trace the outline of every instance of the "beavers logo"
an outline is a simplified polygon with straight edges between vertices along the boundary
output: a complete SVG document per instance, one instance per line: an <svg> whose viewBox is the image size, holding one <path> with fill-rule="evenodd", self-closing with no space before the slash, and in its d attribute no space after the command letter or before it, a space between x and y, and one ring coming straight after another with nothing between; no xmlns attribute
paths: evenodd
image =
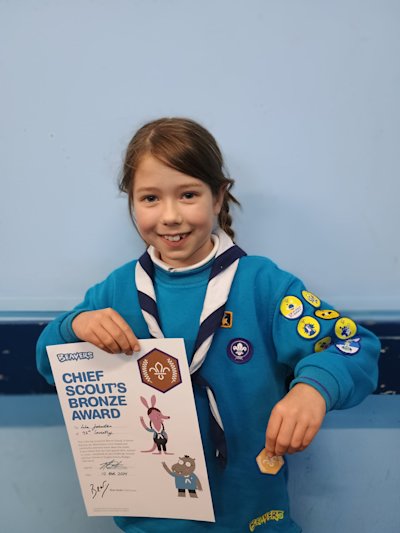
<svg viewBox="0 0 400 533"><path fill-rule="evenodd" d="M138 362L139 369L142 382L159 391L164 393L170 390L182 382L178 360L174 357L157 349L154 349L139 359Z"/></svg>
<svg viewBox="0 0 400 533"><path fill-rule="evenodd" d="M261 526L268 522L273 521L277 522L283 520L285 516L285 511L281 510L272 510L252 520L249 524L249 529L252 533L258 526Z"/></svg>
<svg viewBox="0 0 400 533"><path fill-rule="evenodd" d="M93 352L78 352L74 353L61 353L57 354L57 358L61 363L69 361L76 361L86 359L90 359L94 358L94 356Z"/></svg>

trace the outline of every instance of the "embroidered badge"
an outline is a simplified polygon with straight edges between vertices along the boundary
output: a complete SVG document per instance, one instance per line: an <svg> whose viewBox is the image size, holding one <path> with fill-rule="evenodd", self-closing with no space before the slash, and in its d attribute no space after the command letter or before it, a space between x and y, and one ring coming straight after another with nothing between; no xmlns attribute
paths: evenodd
<svg viewBox="0 0 400 533"><path fill-rule="evenodd" d="M321 302L319 298L309 291L303 290L302 293L303 298L309 303L315 307L318 308L321 304Z"/></svg>
<svg viewBox="0 0 400 533"><path fill-rule="evenodd" d="M257 462L260 472L265 474L276 475L282 467L284 463L284 460L282 456L274 456L270 458L267 454L267 450L264 448L259 454L256 458L256 462Z"/></svg>
<svg viewBox="0 0 400 533"><path fill-rule="evenodd" d="M291 320L299 318L303 312L303 305L299 298L289 295L284 298L281 302L280 307L280 311L283 316Z"/></svg>
<svg viewBox="0 0 400 533"><path fill-rule="evenodd" d="M252 357L253 353L253 349L252 345L248 340L241 338L235 338L228 344L227 349L227 354L230 359L235 363L240 364L247 363Z"/></svg>
<svg viewBox="0 0 400 533"><path fill-rule="evenodd" d="M179 362L176 358L157 349L154 349L142 357L137 361L142 382L159 391L164 393L178 385L182 382L179 367Z"/></svg>
<svg viewBox="0 0 400 533"><path fill-rule="evenodd" d="M277 522L283 520L285 517L285 510L272 510L252 520L249 524L249 531L252 532L257 528L255 527L261 526L268 522L273 521Z"/></svg>
<svg viewBox="0 0 400 533"><path fill-rule="evenodd" d="M233 313L229 311L225 311L221 323L221 327L224 328L231 328L233 323Z"/></svg>
<svg viewBox="0 0 400 533"><path fill-rule="evenodd" d="M325 309L323 310L316 310L315 312L315 316L322 319L327 320L338 318L341 314L335 310L329 309Z"/></svg>
<svg viewBox="0 0 400 533"><path fill-rule="evenodd" d="M327 349L328 347L332 345L332 338L328 336L326 337L325 337L316 342L314 347L314 351L318 353L323 351Z"/></svg>
<svg viewBox="0 0 400 533"><path fill-rule="evenodd" d="M360 342L360 338L358 337L356 338L349 339L342 341L340 341L335 344L336 348L341 352L347 355L354 355L359 351L361 347Z"/></svg>
<svg viewBox="0 0 400 533"><path fill-rule="evenodd" d="M313 317L309 316L305 316L299 320L297 327L297 330L300 336L307 339L311 339L316 337L320 331L320 325L318 321Z"/></svg>
<svg viewBox="0 0 400 533"><path fill-rule="evenodd" d="M344 340L354 337L357 331L357 327L354 321L346 317L337 320L335 324L335 334L339 339Z"/></svg>

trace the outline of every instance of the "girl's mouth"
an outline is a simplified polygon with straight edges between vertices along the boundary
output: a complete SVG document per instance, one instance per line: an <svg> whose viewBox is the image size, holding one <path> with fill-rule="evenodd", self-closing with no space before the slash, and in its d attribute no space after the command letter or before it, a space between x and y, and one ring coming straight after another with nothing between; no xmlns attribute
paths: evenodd
<svg viewBox="0 0 400 533"><path fill-rule="evenodd" d="M185 234L166 235L162 235L163 239L167 240L167 241L175 243L185 239L189 234L187 233L183 233Z"/></svg>

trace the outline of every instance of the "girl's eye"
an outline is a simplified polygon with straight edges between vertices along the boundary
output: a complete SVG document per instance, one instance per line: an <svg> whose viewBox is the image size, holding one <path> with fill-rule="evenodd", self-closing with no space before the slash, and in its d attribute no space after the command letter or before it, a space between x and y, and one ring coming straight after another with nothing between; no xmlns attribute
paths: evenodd
<svg viewBox="0 0 400 533"><path fill-rule="evenodd" d="M144 197L143 200L148 203L152 203L156 201L157 197L154 195L148 195Z"/></svg>
<svg viewBox="0 0 400 533"><path fill-rule="evenodd" d="M187 192L183 194L183 198L189 200L194 198L196 194L193 192Z"/></svg>

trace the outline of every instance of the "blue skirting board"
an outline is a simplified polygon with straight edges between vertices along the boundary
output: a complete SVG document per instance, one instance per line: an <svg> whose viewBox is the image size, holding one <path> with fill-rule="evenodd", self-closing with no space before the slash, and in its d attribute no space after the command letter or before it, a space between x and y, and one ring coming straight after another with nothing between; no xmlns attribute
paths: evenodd
<svg viewBox="0 0 400 533"><path fill-rule="evenodd" d="M36 370L35 355L35 348L38 337L48 321L30 320L19 320L18 317L2 321L0 316L0 394L4 395L15 394L25 395L55 393L55 388L47 383ZM389 395L400 394L400 320L382 320L377 321L365 320L364 324L380 338L382 345L380 364L380 372L379 383L375 393Z"/></svg>

